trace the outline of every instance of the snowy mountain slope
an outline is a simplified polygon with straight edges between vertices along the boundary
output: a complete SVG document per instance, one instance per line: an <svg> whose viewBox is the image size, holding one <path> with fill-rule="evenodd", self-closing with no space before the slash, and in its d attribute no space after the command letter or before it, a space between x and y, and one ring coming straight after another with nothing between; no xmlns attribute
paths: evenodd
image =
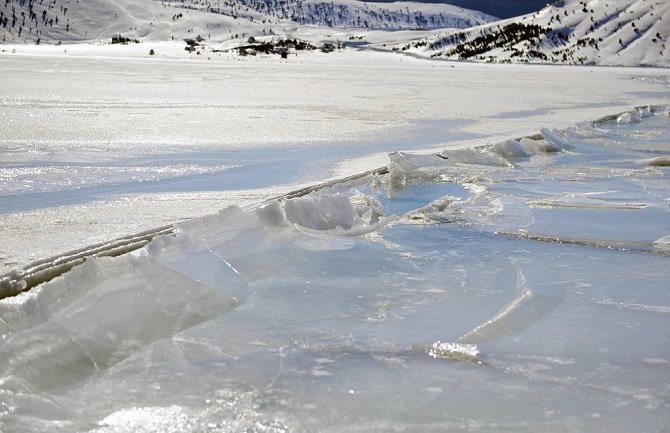
<svg viewBox="0 0 670 433"><path fill-rule="evenodd" d="M103 40L109 41L114 34L121 34L131 38L138 38L152 40L167 40L208 34L215 30L220 34L242 31L258 27L252 24L239 22L232 17L195 11L187 11L166 6L154 1L130 0L49 0L50 3L26 0L10 0L0 7L0 27L0 41L8 43L37 42L38 37L42 42L69 42Z"/></svg>
<svg viewBox="0 0 670 433"><path fill-rule="evenodd" d="M10 43L33 42L63 42L109 40L114 34L121 34L130 38L155 41L177 39L199 35L217 40L229 39L235 36L271 34L274 28L302 26L307 25L377 29L437 28L452 27L463 28L494 21L495 17L449 5L412 3L375 4L348 0L340 0L336 2L284 0L214 0L208 3L193 0L165 2L141 0L6 0L0 4L0 42Z"/></svg>
<svg viewBox="0 0 670 433"><path fill-rule="evenodd" d="M441 0L442 3L446 3L464 8L483 12L487 14L501 18L510 18L535 12L545 6L550 1L544 0ZM375 2L384 3L392 3L394 0L374 0ZM417 0L426 3L432 2L429 0Z"/></svg>
<svg viewBox="0 0 670 433"><path fill-rule="evenodd" d="M209 11L251 20L261 20L265 23L279 23L286 20L301 25L312 25L328 27L342 27L376 29L387 29L464 28L495 21L494 17L478 12L450 5L409 2L396 2L389 4L372 3L355 0L340 0L333 2L318 0L214 0L205 4L197 0L186 2L182 0L174 0L166 2L174 6Z"/></svg>
<svg viewBox="0 0 670 433"><path fill-rule="evenodd" d="M670 52L667 42L670 35L670 2L658 0L565 0L549 5L535 13L461 31L441 32L434 36L396 47L397 50L413 52L422 55L449 59L490 61L495 62L519 62L612 65L641 65L670 66Z"/></svg>

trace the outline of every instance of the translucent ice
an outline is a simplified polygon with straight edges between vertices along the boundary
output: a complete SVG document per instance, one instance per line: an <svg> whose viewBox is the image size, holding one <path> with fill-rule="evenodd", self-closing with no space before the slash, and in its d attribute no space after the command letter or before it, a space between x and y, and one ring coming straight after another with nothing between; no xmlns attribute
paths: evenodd
<svg viewBox="0 0 670 433"><path fill-rule="evenodd" d="M392 154L389 173L331 186L301 197L270 201L248 210L230 206L215 215L181 224L174 235L158 238L141 251L117 258L94 259L27 293L0 301L0 429L4 432L136 432L436 431L593 432L663 431L669 423L670 308L668 250L670 191L667 168L639 163L668 155L669 117L651 113L634 122L613 121L546 133L543 141L507 143L505 149L538 145L531 155L506 159L489 147L430 155Z"/></svg>

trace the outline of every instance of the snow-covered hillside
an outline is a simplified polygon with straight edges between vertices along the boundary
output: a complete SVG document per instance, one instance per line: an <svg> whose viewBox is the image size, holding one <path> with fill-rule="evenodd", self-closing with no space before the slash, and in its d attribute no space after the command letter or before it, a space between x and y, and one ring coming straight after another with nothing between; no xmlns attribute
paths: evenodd
<svg viewBox="0 0 670 433"><path fill-rule="evenodd" d="M177 39L199 35L217 40L223 40L243 36L257 36L274 33L283 28L310 25L326 27L343 27L367 29L413 29L464 28L494 21L495 17L449 5L410 3L377 4L348 0L329 2L314 0L301 1L295 0L214 0L208 3L193 0L164 2L140 0L5 0L0 5L0 43L64 42L110 40L113 35L120 34L130 38L155 41Z"/></svg>
<svg viewBox="0 0 670 433"><path fill-rule="evenodd" d="M436 36L426 38L396 47L397 50L413 52L422 55L450 59L502 62L522 62L611 65L641 65L670 66L670 53L667 43L670 32L670 2L659 0L564 0L547 6L536 13L460 31L439 32Z"/></svg>
<svg viewBox="0 0 670 433"><path fill-rule="evenodd" d="M205 34L210 26L232 28L233 18L195 12L179 14L174 8L170 8L153 1L123 0L49 0L45 1L25 0L9 0L0 5L0 39L7 43L37 42L72 42L79 41L110 40L113 35L120 34L133 38L150 38L156 40L186 37L188 33Z"/></svg>
<svg viewBox="0 0 670 433"><path fill-rule="evenodd" d="M315 0L215 0L206 3L196 0L173 0L164 2L175 6L218 13L252 21L261 21L265 24L278 23L289 21L301 25L312 25L328 27L344 27L374 29L415 29L438 28L464 28L494 21L495 18L481 13L448 5L407 2L397 2L390 4L363 2L356 0L339 0L335 2Z"/></svg>
<svg viewBox="0 0 670 433"><path fill-rule="evenodd" d="M206 2L195 0L7 0L0 4L0 43L46 43L94 41L110 42L114 35L122 35L130 41L166 41L200 37L215 43L230 41L235 46L251 37L301 33L315 43L334 42L333 32L345 40L352 38L348 31L366 32L352 37L362 41L356 45L366 45L428 57L456 60L574 64L670 66L670 55L666 42L670 34L670 3L660 0L560 0L535 13L500 21L486 14L449 5L408 2L374 3L351 0L217 0Z"/></svg>

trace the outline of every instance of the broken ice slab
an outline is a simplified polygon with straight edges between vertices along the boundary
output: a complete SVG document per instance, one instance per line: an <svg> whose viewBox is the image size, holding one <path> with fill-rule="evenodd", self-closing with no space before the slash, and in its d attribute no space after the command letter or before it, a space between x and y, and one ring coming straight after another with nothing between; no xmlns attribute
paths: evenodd
<svg viewBox="0 0 670 433"><path fill-rule="evenodd" d="M393 158L388 179L390 188L398 188L416 182L434 181L451 182L470 191L470 196L458 198L458 203L427 215L427 220L462 222L481 230L540 240L548 240L632 249L656 250L654 241L670 233L670 186L668 169L662 164L649 165L648 160L662 161L670 155L670 119L666 111L634 117L635 121L623 119L577 126L563 132L543 130L544 138L531 150L531 140L510 141L465 151L445 151L437 157L396 154ZM507 164L493 164L492 155L505 160Z"/></svg>

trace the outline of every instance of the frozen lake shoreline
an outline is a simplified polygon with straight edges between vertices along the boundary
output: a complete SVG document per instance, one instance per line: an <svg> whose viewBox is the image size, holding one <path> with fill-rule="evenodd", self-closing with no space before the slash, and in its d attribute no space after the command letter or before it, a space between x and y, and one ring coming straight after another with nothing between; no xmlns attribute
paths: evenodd
<svg viewBox="0 0 670 433"><path fill-rule="evenodd" d="M542 127L563 128L580 121L592 119L640 105L667 102L669 74L666 69L565 67L434 62L381 53L351 51L331 54L312 53L283 63L273 58L236 59L228 57L185 59L176 45L166 45L164 58L148 58L146 46L126 48L79 45L63 47L25 46L7 47L0 55L2 102L0 109L3 190L0 194L0 266L6 271L44 257L181 220L213 213L229 204L254 203L301 186L385 165L390 151L474 146L536 132Z"/></svg>

